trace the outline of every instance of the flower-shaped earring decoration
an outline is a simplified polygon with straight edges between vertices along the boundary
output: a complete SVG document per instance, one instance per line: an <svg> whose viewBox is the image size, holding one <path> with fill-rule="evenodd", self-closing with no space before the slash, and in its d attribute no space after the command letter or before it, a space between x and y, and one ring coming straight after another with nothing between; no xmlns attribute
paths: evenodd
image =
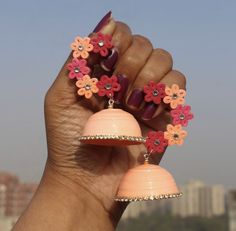
<svg viewBox="0 0 236 231"><path fill-rule="evenodd" d="M86 75L81 79L80 79L76 82L76 86L79 88L78 93L78 95L83 96L83 95L88 99L92 97L93 93L97 93L99 89L98 88L96 85L98 80L95 78L90 78L90 76Z"/></svg>
<svg viewBox="0 0 236 231"><path fill-rule="evenodd" d="M191 112L191 106L185 105L187 106L178 105L175 109L171 111L171 117L172 115L173 123L174 125L181 124L181 125L186 127L188 125L188 121L192 119L193 119L193 114Z"/></svg>
<svg viewBox="0 0 236 231"><path fill-rule="evenodd" d="M69 78L72 79L77 79L76 86L80 89L76 90L79 96L83 96L88 99L94 95L102 97L105 96L109 98L108 103L109 104L108 109L105 109L94 114L90 117L84 127L82 134L79 138L80 141L84 143L100 145L132 145L145 142L142 136L140 127L133 115L120 109L112 108L115 102L113 99L114 93L120 91L121 86L118 82L118 78L114 75L110 77L106 75L98 76L95 79L94 67L89 67L86 60L90 54L96 53L103 57L107 56L113 47L111 35L106 35L99 32L94 34L91 40L89 37L82 38L78 36L71 45L72 53L74 59L67 66ZM128 126L131 129L127 129Z"/></svg>
<svg viewBox="0 0 236 231"><path fill-rule="evenodd" d="M113 46L112 41L112 37L110 35L106 35L99 32L91 39L91 43L93 46L94 47L93 50L94 53L100 53L100 55L104 57L108 55L109 51Z"/></svg>
<svg viewBox="0 0 236 231"><path fill-rule="evenodd" d="M166 96L165 91L165 85L161 83L156 83L153 81L149 81L149 84L145 86L144 87L145 99L146 102L150 102L152 101L156 104L160 104L162 99Z"/></svg>
<svg viewBox="0 0 236 231"><path fill-rule="evenodd" d="M129 170L123 177L119 186L115 200L123 202L132 201L154 200L171 198L175 198L181 196L182 194L177 187L174 179L170 173L166 170L158 165L150 164L149 159L151 155L155 155L155 153L162 153L167 145L167 141L164 137L163 132L157 131L159 132L150 131L148 134L145 145L148 151L144 155L145 163L141 165Z"/></svg>
<svg viewBox="0 0 236 231"><path fill-rule="evenodd" d="M93 50L93 46L90 42L90 38L88 37L82 38L78 36L74 39L76 40L71 44L71 48L73 51L73 57L76 58L81 58L85 59L89 57L89 52Z"/></svg>
<svg viewBox="0 0 236 231"><path fill-rule="evenodd" d="M163 98L164 103L169 104L172 109L174 109L179 105L183 105L185 103L185 99L184 98L186 94L186 91L182 89L179 89L179 86L177 84L173 84L171 88L167 86L165 89L166 97L165 95L164 100Z"/></svg>
<svg viewBox="0 0 236 231"><path fill-rule="evenodd" d="M102 97L106 96L108 99L108 108L95 113L89 118L84 127L82 134L79 138L80 141L87 144L106 145L131 145L143 143L146 147L147 152L143 155L145 160L143 164L128 171L124 176L119 186L115 201L134 201L173 198L178 197L182 195L179 191L171 174L166 170L157 165L149 164L149 157L156 154L163 154L168 145L182 145L187 133L182 127L188 125L188 121L192 119L191 106L184 106L186 92L176 84L169 87L162 83L157 83L150 81L143 89L145 96L145 102L157 104L170 104L171 110L165 111L170 113L171 123L167 125L165 131L149 131L146 138L142 137L141 129L137 121L133 115L121 109L113 108L114 101L113 97L115 93L121 91L121 86L116 76L99 75L94 78L95 74L95 70L94 66L89 66L87 60L91 53L99 54L102 58L107 56L113 47L112 41L112 37L99 32L93 34L92 40L88 37L82 38L78 36L71 45L73 59L67 66L69 79L77 79L75 85L79 88L77 92L79 96L83 96L88 99L94 95Z"/></svg>
<svg viewBox="0 0 236 231"><path fill-rule="evenodd" d="M168 141L168 144L171 145L182 145L184 143L184 139L187 135L187 132L183 130L182 131L182 126L180 125L176 125L174 126L170 124L168 125L167 126L167 130L164 134L165 139L169 140Z"/></svg>
<svg viewBox="0 0 236 231"><path fill-rule="evenodd" d="M71 63L70 62L67 66L68 71L69 69L69 75L68 75L70 79L75 79L73 78L81 79L84 75L88 75L89 74L91 70L90 69L87 65L87 61L84 59L80 59L74 58Z"/></svg>
<svg viewBox="0 0 236 231"><path fill-rule="evenodd" d="M160 153L160 154L164 152L166 147L168 146L168 141L164 136L164 132L160 131L150 131L146 139L145 146L146 146L149 153L153 152L156 153Z"/></svg>
<svg viewBox="0 0 236 231"><path fill-rule="evenodd" d="M108 98L112 98L114 96L114 92L118 92L121 88L120 83L119 85L118 80L116 76L114 76L114 75L109 78L108 76L104 75L100 78L100 79L97 84L98 89L99 87L98 95L101 96L105 96L105 94Z"/></svg>

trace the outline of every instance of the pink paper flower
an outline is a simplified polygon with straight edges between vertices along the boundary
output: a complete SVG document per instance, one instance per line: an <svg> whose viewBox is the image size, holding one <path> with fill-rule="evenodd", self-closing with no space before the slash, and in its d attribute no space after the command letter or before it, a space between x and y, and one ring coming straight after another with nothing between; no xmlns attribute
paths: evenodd
<svg viewBox="0 0 236 231"><path fill-rule="evenodd" d="M178 105L175 109L171 111L171 115L173 120L173 124L175 125L180 124L183 126L187 126L188 125L188 121L192 119L193 119L193 114L191 112L191 106L185 105L187 106Z"/></svg>
<svg viewBox="0 0 236 231"><path fill-rule="evenodd" d="M166 148L168 144L168 140L164 138L164 132L160 131L150 131L146 139L145 145L148 151L148 152L152 152L163 153L165 150L165 146Z"/></svg>
<svg viewBox="0 0 236 231"><path fill-rule="evenodd" d="M156 83L153 81L149 81L148 85L145 85L144 88L144 93L146 93L145 97L145 101L147 102L151 102L152 101L156 104L160 104L162 99L163 98L164 98L166 94L165 93L165 85L161 83Z"/></svg>
<svg viewBox="0 0 236 231"><path fill-rule="evenodd" d="M114 92L115 92L119 91L121 87L116 76L114 76L114 75L109 78L108 76L104 75L103 75L97 83L97 86L99 90L98 93L99 96L105 96L105 95L110 98L114 96Z"/></svg>
<svg viewBox="0 0 236 231"><path fill-rule="evenodd" d="M93 46L94 47L93 50L94 53L100 53L100 55L104 57L108 55L108 51L113 47L112 40L112 39L111 35L103 34L100 32L98 32L95 37L91 39L91 43Z"/></svg>
<svg viewBox="0 0 236 231"><path fill-rule="evenodd" d="M87 65L87 61L83 59L79 59L75 58L72 61L72 62L67 65L67 69L69 70L69 77L70 79L74 79L75 78L80 79L85 75L89 74L90 70L90 69Z"/></svg>

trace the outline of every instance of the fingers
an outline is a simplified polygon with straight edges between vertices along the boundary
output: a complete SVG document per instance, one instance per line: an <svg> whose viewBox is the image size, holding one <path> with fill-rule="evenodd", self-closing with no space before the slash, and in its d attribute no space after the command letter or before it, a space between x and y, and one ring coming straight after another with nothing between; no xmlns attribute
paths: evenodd
<svg viewBox="0 0 236 231"><path fill-rule="evenodd" d="M118 55L117 52L122 55L132 42L132 36L130 28L125 24L121 22L116 22L111 18L108 24L101 29L100 28L100 32L104 34L112 34L114 38L112 38L115 48L115 53L113 50L112 54L105 59L102 60L104 64L109 67L108 69L112 68L115 63L114 62ZM58 76L51 87L46 96L46 101L50 100L50 99L59 101L60 95L64 100L65 96L68 99L66 103L70 104L77 101L78 99L76 92L77 89L73 81L67 78L68 73L67 66L70 61L71 63L71 54L60 71ZM90 101L90 103L96 110L103 107L102 99L98 100L93 97ZM94 64L99 61L96 57L97 56L92 54L88 60L89 65L92 70ZM99 108L96 108L96 104L99 105ZM101 71L101 67L98 71L99 72ZM58 94L59 98L55 96ZM85 99L79 99L82 101ZM90 35L93 36L93 34Z"/></svg>
<svg viewBox="0 0 236 231"><path fill-rule="evenodd" d="M166 111L165 109L167 105L163 104L161 104L158 106L152 103L148 103L144 108L141 117L144 121L146 125L156 130L161 130L165 129L166 125L166 124L170 123L170 114L168 110ZM172 70L166 75L164 77L160 82L168 86L175 84L180 85L178 86L182 89L186 89L186 78L181 72L174 70Z"/></svg>
<svg viewBox="0 0 236 231"><path fill-rule="evenodd" d="M116 22L116 28L113 34L113 38L112 39L114 46L118 51L119 53L120 58L123 54L128 48L131 45L132 41L132 34L130 29L125 23L121 22Z"/></svg>
<svg viewBox="0 0 236 231"><path fill-rule="evenodd" d="M152 51L151 55L142 69L139 73L132 86L132 87L128 93L127 104L127 105L130 109L137 110L144 106L144 95L142 90L144 85L145 85L151 80L155 82L159 82L172 68L173 63L171 55L166 51L162 49L156 49Z"/></svg>
<svg viewBox="0 0 236 231"><path fill-rule="evenodd" d="M158 82L170 71L171 71L173 63L172 57L169 52L166 51L162 49L159 48L154 50L153 51L147 62L143 68L140 72L135 82L134 83L134 87L138 87L137 88L141 87L145 85L151 80Z"/></svg>
<svg viewBox="0 0 236 231"><path fill-rule="evenodd" d="M134 35L133 38L132 43L130 46L120 58L116 67L115 72L116 73L122 74L128 77L129 81L131 85L135 81L136 77L141 69L142 69L149 57L152 52L153 47L152 46L151 42L146 38L142 36L138 35Z"/></svg>

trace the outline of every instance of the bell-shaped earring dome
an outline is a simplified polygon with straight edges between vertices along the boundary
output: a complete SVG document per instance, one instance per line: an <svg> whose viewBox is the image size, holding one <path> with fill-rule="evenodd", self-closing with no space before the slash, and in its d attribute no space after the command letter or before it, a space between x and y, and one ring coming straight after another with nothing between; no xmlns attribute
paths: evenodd
<svg viewBox="0 0 236 231"><path fill-rule="evenodd" d="M119 186L115 201L136 201L149 200L160 199L173 198L178 197L182 195L177 187L174 179L170 173L166 170L158 165L149 164L145 162L144 164L129 170L124 176Z"/></svg>
<svg viewBox="0 0 236 231"><path fill-rule="evenodd" d="M104 145L129 145L138 144L144 142L144 138L142 136L140 127L134 116L127 112L121 109L117 109L109 108L110 109L105 109L98 112L94 114L90 117L85 125L83 132L81 137L79 138L81 142L89 144Z"/></svg>

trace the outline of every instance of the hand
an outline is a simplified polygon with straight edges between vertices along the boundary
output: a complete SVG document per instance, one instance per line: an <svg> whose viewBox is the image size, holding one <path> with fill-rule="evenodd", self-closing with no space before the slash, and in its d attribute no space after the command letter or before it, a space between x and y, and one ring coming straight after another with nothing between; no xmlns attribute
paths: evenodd
<svg viewBox="0 0 236 231"><path fill-rule="evenodd" d="M77 90L74 82L68 78L67 63L71 61L71 54L55 81L46 94L45 103L45 114L48 149L48 158L45 172L45 176L56 181L61 188L65 187L68 191L67 197L82 191L84 196L76 195L78 201L82 200L86 198L89 207L100 211L104 210L104 215L111 227L115 227L119 220L127 204L114 202L114 200L119 183L122 177L130 167L132 168L142 160L139 156L144 149L143 145L123 147L111 147L88 145L82 145L79 141L84 125L89 117L98 110L104 108L106 99L98 99L94 97L90 100L79 98L76 94ZM162 104L158 107L150 104L143 109L144 101L141 91L142 87L150 80L157 82L161 82L167 85L177 84L184 89L186 84L185 77L180 72L172 70L172 59L170 54L166 51L162 49L154 49L150 41L146 38L140 35L132 35L130 28L125 24L121 22L116 22L112 19L106 19L110 22L101 28L100 32L112 34L114 45L119 53L119 57L114 69L114 73L123 75L124 79L128 79L129 83L127 91L119 99L121 108L132 113L138 120L144 136L149 129L155 130L164 128L169 119L169 112ZM115 60L114 55L107 58L105 65L109 66ZM160 161L162 155L156 155L152 161L156 163ZM94 57L88 62L93 63L99 61Z"/></svg>

